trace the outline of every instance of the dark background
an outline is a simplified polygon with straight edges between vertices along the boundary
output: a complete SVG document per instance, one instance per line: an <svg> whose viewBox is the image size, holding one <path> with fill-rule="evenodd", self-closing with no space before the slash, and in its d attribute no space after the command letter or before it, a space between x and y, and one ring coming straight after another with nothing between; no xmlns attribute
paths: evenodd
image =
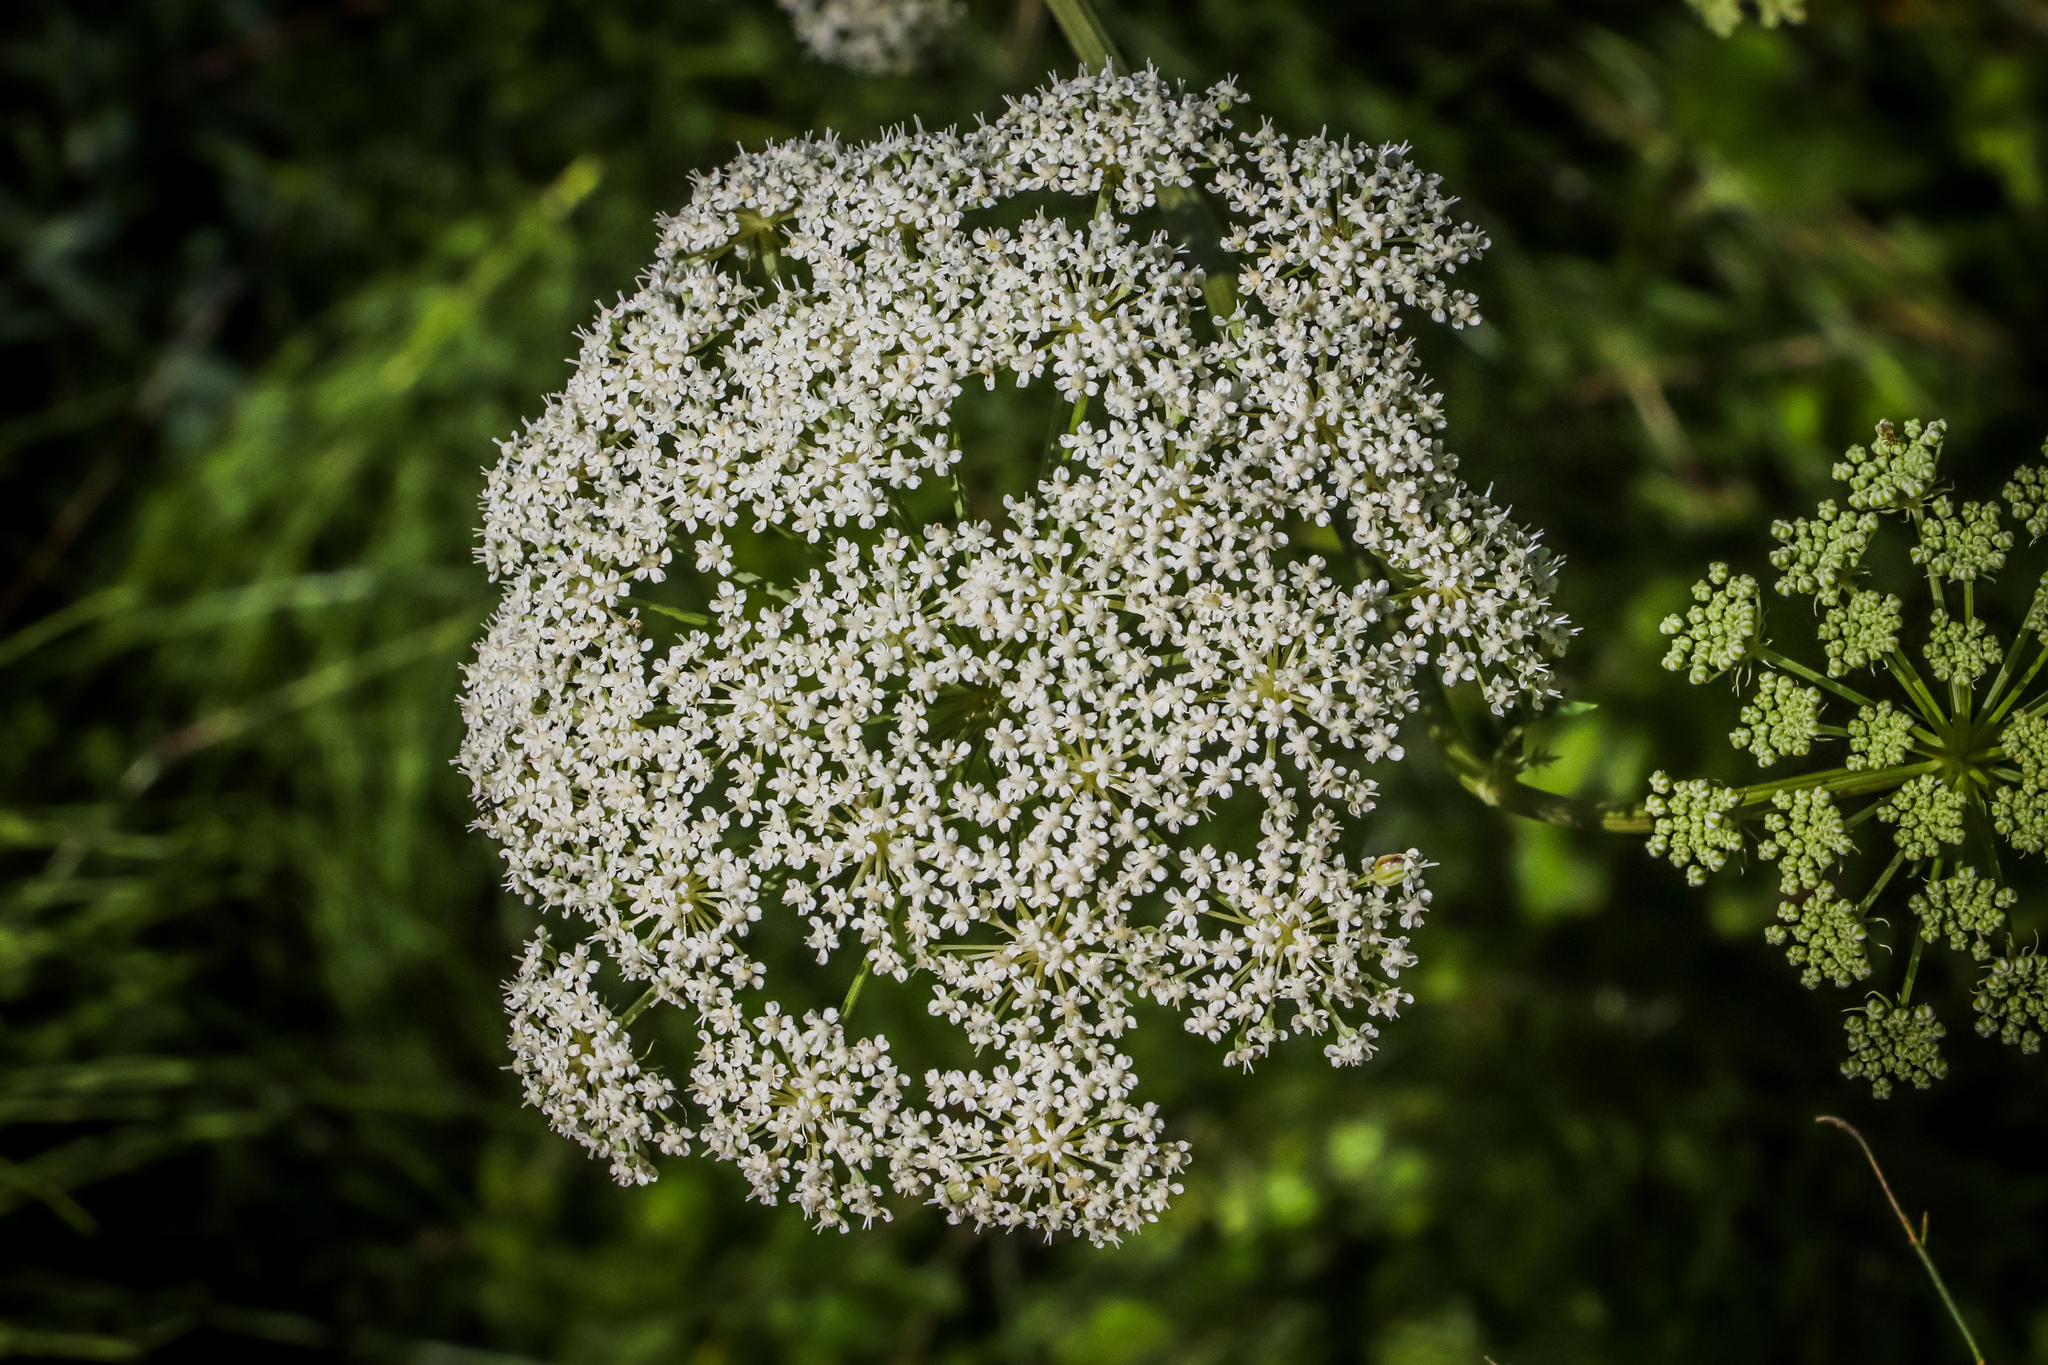
<svg viewBox="0 0 2048 1365"><path fill-rule="evenodd" d="M1837 1076L1849 992L1806 992L1763 936L1774 879L1726 876L1696 891L1629 841L1516 824L1465 797L1415 740L1377 819L1438 863L1411 1008L1363 1071L1331 1072L1311 1046L1234 1076L1197 1040L1141 1030L1140 1067L1197 1158L1170 1218L1115 1251L968 1232L914 1208L873 1232L815 1235L792 1209L752 1206L730 1167L677 1159L654 1187L623 1192L516 1101L496 991L532 912L503 898L454 771L456 667L490 599L471 557L481 466L562 379L592 300L629 286L694 170L777 136L971 118L1072 60L1035 7L982 0L933 70L865 80L808 60L766 0L15 0L0 20L0 612L0 1354L91 1359L646 1362L800 1361L1123 1362L1962 1361L1962 1352L1853 1145L1812 1117L1839 1112L1868 1132L1994 1361L2047 1361L2043 1062L1970 1036L1966 980L1922 976L1949 1025L1947 1081L1882 1103ZM1600 710L1558 728L1554 787L1633 796L1651 767L1733 776L1731 695L1662 673L1656 624L1710 558L1764 573L1768 523L1826 495L1830 462L1880 417L1947 416L1956 482L1981 493L2048 433L2042 298L2048 247L2048 5L2035 0L1816 0L1807 26L1717 39L1677 0L1113 0L1108 22L1130 53L1190 82L1237 75L1256 118L1413 146L1495 241L1474 279L1489 325L1425 343L1466 466L1569 557L1563 598L1582 630L1563 673Z"/></svg>

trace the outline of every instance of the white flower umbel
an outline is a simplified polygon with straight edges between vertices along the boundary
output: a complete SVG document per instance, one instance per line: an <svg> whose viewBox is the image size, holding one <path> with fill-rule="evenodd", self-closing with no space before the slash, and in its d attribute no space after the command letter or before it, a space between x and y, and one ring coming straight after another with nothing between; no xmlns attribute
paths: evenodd
<svg viewBox="0 0 2048 1365"><path fill-rule="evenodd" d="M815 58L866 75L904 75L916 70L937 41L957 22L965 7L956 0L778 0L789 17L798 38Z"/></svg>
<svg viewBox="0 0 2048 1365"><path fill-rule="evenodd" d="M1185 1162L1116 1046L1142 999L1172 1007L1245 1066L1293 1034L1321 1035L1333 1063L1358 1063L1406 996L1396 984L1428 902L1415 852L1368 857L1358 831L1425 667L1505 708L1549 695L1547 661L1565 642L1549 557L1499 509L1459 481L1401 323L1416 312L1462 327L1478 314L1447 278L1486 244L1401 152L1231 127L1229 86L1188 96L1150 73L1062 81L974 131L899 133L862 146L813 139L769 147L700 180L638 292L599 315L573 379L489 476L482 557L505 594L467 679L465 767L514 889L581 927L569 977L536 955L513 995L525 1018L591 1012L599 1065L562 1059L590 1025L521 1026L514 1047L556 1125L607 1152L689 1136L742 1167L761 1199L792 1195L822 1223L881 1215L880 1178L961 1218L1111 1239L1157 1215ZM995 1064L931 1072L907 1094L884 1041L774 1004L766 977L774 942L802 943L835 993L870 975L930 982L929 1008ZM956 402L972 384L1032 389L1060 415L1035 489L970 516ZM625 985L698 1021L689 1135L654 1125L649 1075L586 997L597 961ZM1184 212L1199 189L1224 219L1205 257L1237 266L1236 294L1192 265L1152 215Z"/></svg>

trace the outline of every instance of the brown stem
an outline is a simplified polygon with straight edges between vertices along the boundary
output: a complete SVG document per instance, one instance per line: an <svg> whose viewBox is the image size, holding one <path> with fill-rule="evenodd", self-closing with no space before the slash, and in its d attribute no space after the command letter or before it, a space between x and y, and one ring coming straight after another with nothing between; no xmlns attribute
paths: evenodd
<svg viewBox="0 0 2048 1365"><path fill-rule="evenodd" d="M1923 1218L1922 1233L1917 1233L1890 1188L1887 1180L1868 1143L1855 1127L1843 1119L1829 1115L1816 1116L1816 1122L1832 1125L1846 1132L1858 1143L1878 1180L1886 1198L1902 1226L1910 1244L1918 1257L1961 1334L1976 1365L1985 1365L1984 1357L1925 1247Z"/></svg>

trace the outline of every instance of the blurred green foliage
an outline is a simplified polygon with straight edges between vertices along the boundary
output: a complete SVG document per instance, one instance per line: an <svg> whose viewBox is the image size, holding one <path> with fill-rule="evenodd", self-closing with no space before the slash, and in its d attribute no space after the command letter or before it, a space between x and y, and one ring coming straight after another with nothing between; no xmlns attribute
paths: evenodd
<svg viewBox="0 0 2048 1365"><path fill-rule="evenodd" d="M1762 941L1768 878L1695 893L1631 842L1511 823L1465 798L1416 741L1379 818L1439 863L1412 1008L1362 1073L1331 1073L1311 1047L1240 1077L1167 1028L1138 1031L1140 1067L1198 1152L1172 1217L1116 1251L968 1233L914 1209L875 1231L817 1237L791 1211L748 1205L730 1168L672 1160L655 1187L621 1192L519 1104L504 1067L497 985L533 912L503 899L454 773L456 667L489 598L470 556L481 465L566 373L574 329L650 255L654 218L737 141L984 114L1068 58L1031 0L978 0L945 63L921 77L866 81L807 62L766 0L19 0L0 21L4 378L0 444L0 867L0 1355L86 1359L352 1358L403 1362L1244 1361L1921 1360L1955 1358L1948 1328L1852 1149L1811 1117L1843 1112L1869 1132L1909 1207L1934 1209L1934 1250L1993 1359L2048 1361L2041 1063L1960 1038L1944 1085L1880 1105L1837 1077L1840 998L1805 994ZM1656 626L1708 558L1761 561L1768 519L1816 498L1833 457L1881 416L1946 415L1959 482L1987 486L2048 430L2042 318L2048 286L2048 9L2036 0L1815 0L1807 25L1713 36L1683 4L1632 0L1116 0L1109 21L1127 50L1193 82L1235 73L1260 117L1416 146L1496 243L1476 277L1490 325L1425 339L1467 467L1569 555L1570 691L1601 708L1558 726L1547 784L1596 796L1632 795L1650 766L1722 775L1733 699L1661 673ZM1968 1018L1961 982L1932 982L1950 1019Z"/></svg>

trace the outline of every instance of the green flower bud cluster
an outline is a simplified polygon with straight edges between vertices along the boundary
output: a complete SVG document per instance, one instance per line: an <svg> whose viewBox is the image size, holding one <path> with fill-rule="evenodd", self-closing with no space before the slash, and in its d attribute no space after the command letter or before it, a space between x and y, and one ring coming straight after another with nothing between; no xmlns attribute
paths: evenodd
<svg viewBox="0 0 2048 1365"><path fill-rule="evenodd" d="M1821 502L1814 518L1774 521L1770 533L1785 544L1770 554L1770 563L1784 573L1775 586L1780 595L1807 594L1834 604L1842 591L1851 587L1862 556L1879 524L1875 512L1841 513L1832 500Z"/></svg>
<svg viewBox="0 0 2048 1365"><path fill-rule="evenodd" d="M1963 867L1952 877L1927 883L1922 894L1912 896L1908 905L1921 920L1920 935L1925 942L1936 943L1945 935L1949 947L1955 951L1968 950L1976 961L1986 961L1992 954L1987 937L2004 923L2006 910L2017 900L2017 893L1980 876L1974 868Z"/></svg>
<svg viewBox="0 0 2048 1365"><path fill-rule="evenodd" d="M1816 631L1827 658L1827 671L1830 677L1841 677L1851 669L1875 665L1897 646L1903 604L1897 596L1864 589L1850 592L1847 602L1830 608Z"/></svg>
<svg viewBox="0 0 2048 1365"><path fill-rule="evenodd" d="M1699 683L1732 673L1741 721L1728 738L1766 771L1735 788L1656 773L1646 805L1652 854L1669 857L1696 886L1746 846L1777 867L1781 904L1764 938L1784 951L1805 986L1848 986L1888 969L1897 986L1851 1014L1846 1075L1867 1078L1880 1096L1901 1080L1923 1087L1946 1072L1937 1044L1945 1034L1931 1003L1913 996L1929 946L1979 962L1978 1032L2035 1049L2048 1032L2048 958L1994 958L1993 937L2008 931L2019 900L2003 883L1997 840L2019 854L2048 853L2048 574L2008 651L1978 610L1981 582L2003 570L2016 542L2006 510L2034 537L2048 536L2048 463L2015 473L1998 501L1955 501L1937 479L1945 424L1909 422L1898 428L1882 422L1870 447L1852 447L1833 472L1848 490L1806 516L1772 523L1777 593L1812 597L1817 619L1806 645L1770 639L1754 581L1717 562L1694 591L1698 606L1662 624L1673 643L1664 664ZM1866 563L1901 582L1924 577L1929 603L1909 614L1901 597L1865 585ZM1864 856L1853 831L1873 816L1890 834ZM1907 890L1888 893L1911 908L1912 920L1876 909L1896 877ZM1824 723L1823 703L1840 701L1851 713L1843 728ZM1847 742L1832 760L1811 761L1835 739ZM1885 518L1911 526L1907 537L1885 529ZM1886 956L1870 950L1869 939L1883 938Z"/></svg>
<svg viewBox="0 0 2048 1365"><path fill-rule="evenodd" d="M1645 805L1653 819L1653 833L1647 845L1652 856L1667 857L1674 867L1685 868L1690 885L1702 885L1708 872L1722 868L1729 853L1741 849L1741 836L1731 815L1739 799L1737 792L1702 780L1674 781L1661 771L1650 776L1652 792Z"/></svg>
<svg viewBox="0 0 2048 1365"><path fill-rule="evenodd" d="M1997 959L1975 995L1974 1006L1980 1016L1975 1031L1982 1037L1998 1036L2006 1045L2018 1045L2024 1054L2032 1054L2041 1050L2041 1031L2048 1028L2048 960L2030 951L2014 957Z"/></svg>
<svg viewBox="0 0 2048 1365"><path fill-rule="evenodd" d="M2021 710L2007 722L2001 737L2008 761L2016 767L2021 781L1998 788L1993 794L1991 805L1994 826L2000 835L2022 852L2039 852L2048 841L2048 718Z"/></svg>
<svg viewBox="0 0 2048 1365"><path fill-rule="evenodd" d="M1715 33L1726 39L1743 23L1744 12L1741 0L1689 0L1692 6ZM1764 28L1776 28L1781 22L1796 24L1805 22L1805 0L1754 0L1757 20Z"/></svg>
<svg viewBox="0 0 2048 1365"><path fill-rule="evenodd" d="M1936 609L1931 615L1931 632L1922 652L1935 678L1968 687L1991 672L2000 662L2002 651L1995 637L1991 636L1983 622L1973 617L1965 621L1953 621L1943 609Z"/></svg>
<svg viewBox="0 0 2048 1365"><path fill-rule="evenodd" d="M2014 516L2024 527L2031 539L2036 540L2048 532L2048 469L2033 465L2026 465L2018 469L2002 491L2002 495L2011 508ZM2043 454L2048 457L2048 444L2044 444Z"/></svg>
<svg viewBox="0 0 2048 1365"><path fill-rule="evenodd" d="M1909 862L1942 856L1942 845L1957 845L1963 841L1966 797L1933 774L1924 774L1905 783L1876 809L1877 819L1887 824L1896 824L1895 843Z"/></svg>
<svg viewBox="0 0 2048 1365"><path fill-rule="evenodd" d="M2042 638L2044 644L2048 644L2048 573L2044 573L2032 599L2027 613L2022 624L2022 631Z"/></svg>
<svg viewBox="0 0 2048 1365"><path fill-rule="evenodd" d="M2000 527L2000 514L1996 504L1988 502L1964 502L1959 513L1952 510L1947 497L1934 498L1920 524L1920 542L1911 552L1911 559L1938 576L1955 581L1967 581L1993 574L2003 567L2007 553L2014 546L2014 537Z"/></svg>
<svg viewBox="0 0 2048 1365"><path fill-rule="evenodd" d="M1849 753L1844 763L1846 769L1852 771L1883 769L1901 764L1909 752L1912 741L1913 717L1895 709L1890 701L1879 701L1874 705L1860 707L1846 728L1849 736Z"/></svg>
<svg viewBox="0 0 2048 1365"><path fill-rule="evenodd" d="M1777 792L1773 797L1774 812L1763 818L1768 837L1757 846L1760 859L1779 861L1781 893L1789 895L1823 886L1827 870L1855 847L1831 794L1819 788Z"/></svg>
<svg viewBox="0 0 2048 1365"><path fill-rule="evenodd" d="M1853 446L1833 469L1833 478L1849 484L1848 505L1857 510L1902 510L1917 507L1932 485L1946 428L1944 420L1925 424L1913 419L1905 423L1903 440L1889 421L1879 421L1871 447Z"/></svg>
<svg viewBox="0 0 2048 1365"><path fill-rule="evenodd" d="M1801 985L1813 990L1824 977L1840 988L1867 977L1871 969L1863 944L1867 935L1857 905L1841 900L1831 884L1824 882L1781 903L1777 915L1786 924L1770 926L1765 932L1766 941L1775 946L1790 943L1786 953L1789 963L1802 968Z"/></svg>
<svg viewBox="0 0 2048 1365"><path fill-rule="evenodd" d="M1760 766L1771 767L1781 755L1806 755L1818 731L1820 695L1816 689L1799 685L1776 673L1766 673L1759 677L1754 701L1742 708L1740 715L1741 725L1730 733L1730 743L1753 754Z"/></svg>
<svg viewBox="0 0 2048 1365"><path fill-rule="evenodd" d="M1707 578L1695 584L1692 591L1697 604L1682 618L1674 613L1660 624L1661 633L1674 639L1662 665L1673 672L1686 666L1690 658L1689 680L1697 685L1737 665L1746 658L1757 638L1760 616L1757 580L1747 575L1731 577L1727 563L1710 564Z"/></svg>
<svg viewBox="0 0 2048 1365"><path fill-rule="evenodd" d="M1947 1065L1937 1046L1946 1031L1927 1004L1912 1009L1877 998L1870 999L1861 1011L1850 1013L1846 1022L1850 1058L1841 1066L1844 1077L1869 1079L1876 1098L1888 1098L1893 1078L1905 1081L1922 1090L1947 1074Z"/></svg>

